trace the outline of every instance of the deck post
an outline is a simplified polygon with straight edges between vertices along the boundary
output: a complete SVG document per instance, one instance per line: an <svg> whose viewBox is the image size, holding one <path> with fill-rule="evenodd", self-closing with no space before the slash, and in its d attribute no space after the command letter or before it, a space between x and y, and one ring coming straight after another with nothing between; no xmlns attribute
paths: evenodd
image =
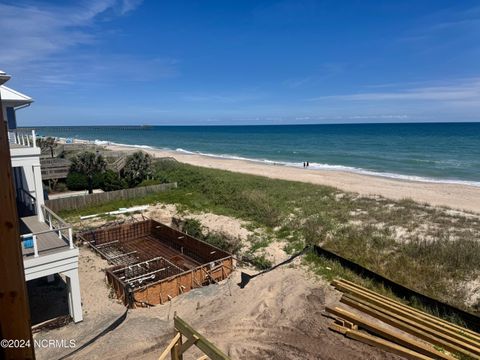
<svg viewBox="0 0 480 360"><path fill-rule="evenodd" d="M78 270L77 268L70 270L63 273L66 277L68 288L68 302L70 315L75 323L79 322L83 320L82 308Z"/></svg>
<svg viewBox="0 0 480 360"><path fill-rule="evenodd" d="M34 183L35 189L35 193L37 212L38 219L40 222L44 222L44 217L42 209L42 207L44 204L43 183L42 184L41 171L40 164L33 166Z"/></svg>
<svg viewBox="0 0 480 360"><path fill-rule="evenodd" d="M73 249L74 247L73 242L73 238L72 229L70 226L68 229L68 234L70 249Z"/></svg>
<svg viewBox="0 0 480 360"><path fill-rule="evenodd" d="M39 256L38 252L37 235L34 235L32 236L33 240L34 256L34 257L38 257Z"/></svg>
<svg viewBox="0 0 480 360"><path fill-rule="evenodd" d="M35 130L32 130L32 143L33 147L36 147L36 135Z"/></svg>

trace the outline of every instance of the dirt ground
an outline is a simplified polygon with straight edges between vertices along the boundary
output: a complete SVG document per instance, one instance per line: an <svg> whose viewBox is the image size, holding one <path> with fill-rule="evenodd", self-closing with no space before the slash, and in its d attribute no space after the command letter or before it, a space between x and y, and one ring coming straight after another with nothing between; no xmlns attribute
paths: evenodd
<svg viewBox="0 0 480 360"><path fill-rule="evenodd" d="M243 290L238 285L241 269L237 269L231 278L219 284L193 290L186 294L175 298L171 303L148 308L129 310L126 320L118 327L70 358L75 359L156 359L173 336L173 316L175 312L226 353L234 359L394 359L399 358L375 348L345 338L341 335L331 332L327 327L331 320L321 315L326 304L336 304L340 294L320 279L312 276L297 263L285 266L252 279ZM41 332L35 335L35 339L73 339L78 347L99 333L124 312L124 307L110 296L110 292L104 280L103 270L108 264L87 248L81 248L80 271L84 312L84 321L77 324L72 323L59 329ZM69 353L73 349L57 348L36 349L37 359L57 359ZM200 352L190 349L184 359L198 358Z"/></svg>
<svg viewBox="0 0 480 360"><path fill-rule="evenodd" d="M346 338L329 330L328 325L333 321L321 315L326 305L337 305L341 294L320 278L314 276L302 267L301 261L298 257L294 262L254 278L243 289L238 286L242 271L252 274L257 271L250 268L237 268L229 279L217 284L193 290L172 300L169 304L129 310L125 321L115 329L72 356L71 359L156 359L174 336L173 317L175 312L233 359L398 359L398 357L375 348ZM114 299L105 281L104 269L110 265L85 246L80 248L79 270L82 293L84 321L77 324L71 323L59 329L34 334L34 339L52 339L75 340L76 346L80 346L100 333L125 312L125 307ZM212 214L179 214L175 206L158 204L150 207L144 215L170 225L173 217L190 217L198 219L208 231L215 231L240 239L246 244L251 231L247 230L248 224L240 220ZM37 359L58 359L70 353L73 348L37 348ZM280 242L273 242L264 250L274 263L278 263L287 257ZM75 224L76 228L102 225L106 219L92 219ZM202 354L193 347L185 354L184 359L196 359ZM118 219L128 219L121 215Z"/></svg>

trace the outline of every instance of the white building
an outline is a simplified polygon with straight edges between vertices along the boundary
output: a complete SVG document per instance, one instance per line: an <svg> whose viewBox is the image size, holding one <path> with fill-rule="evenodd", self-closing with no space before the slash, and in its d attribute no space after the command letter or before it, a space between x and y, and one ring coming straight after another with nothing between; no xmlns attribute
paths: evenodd
<svg viewBox="0 0 480 360"><path fill-rule="evenodd" d="M32 280L43 277L53 278L54 274L61 274L66 280L68 288L68 302L70 314L75 323L83 320L82 314L78 268L79 251L73 243L71 226L45 206L40 164L40 157L41 151L37 144L35 131L26 132L17 129L16 122L16 111L31 104L33 100L29 97L5 86L0 84L0 93L2 104L2 111L7 124L10 146L11 164L18 208L22 249L26 281ZM9 78L4 72L0 71L0 83Z"/></svg>

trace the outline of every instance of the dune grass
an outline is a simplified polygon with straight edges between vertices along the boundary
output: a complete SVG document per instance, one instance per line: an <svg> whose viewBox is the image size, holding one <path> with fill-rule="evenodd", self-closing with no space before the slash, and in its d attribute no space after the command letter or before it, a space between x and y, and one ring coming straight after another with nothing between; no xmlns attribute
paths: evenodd
<svg viewBox="0 0 480 360"><path fill-rule="evenodd" d="M178 182L178 188L167 192L152 194L142 198L114 202L86 209L64 212L60 214L67 218L113 210L122 207L160 202L173 204L190 211L206 211L240 218L251 222L253 226L261 227L272 232L274 236L287 242L286 251L293 252L301 249L307 244L318 244L412 289L459 307L478 311L480 306L478 300L472 301L471 297L474 292L468 285L480 278L480 220L477 216L431 207L408 200L394 201L378 197L362 197L352 193L346 193L330 187L297 182L270 179L263 177L192 166L171 161L160 161L154 164L155 182ZM343 275L338 269L327 273ZM315 265L313 258L307 257L310 264Z"/></svg>

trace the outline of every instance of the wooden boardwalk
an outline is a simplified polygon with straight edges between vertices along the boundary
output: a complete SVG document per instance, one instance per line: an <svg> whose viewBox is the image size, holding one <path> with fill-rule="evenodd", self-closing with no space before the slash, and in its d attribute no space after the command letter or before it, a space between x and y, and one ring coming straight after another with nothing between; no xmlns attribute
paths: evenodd
<svg viewBox="0 0 480 360"><path fill-rule="evenodd" d="M70 247L68 241L59 238L58 232L48 232L41 234L37 235L37 243L39 255L61 251L66 250ZM21 218L20 226L20 230L21 234L35 233L50 230L48 225L44 223L39 221L36 215L30 216ZM33 248L26 249L22 247L22 252L23 256L33 256L34 252Z"/></svg>

